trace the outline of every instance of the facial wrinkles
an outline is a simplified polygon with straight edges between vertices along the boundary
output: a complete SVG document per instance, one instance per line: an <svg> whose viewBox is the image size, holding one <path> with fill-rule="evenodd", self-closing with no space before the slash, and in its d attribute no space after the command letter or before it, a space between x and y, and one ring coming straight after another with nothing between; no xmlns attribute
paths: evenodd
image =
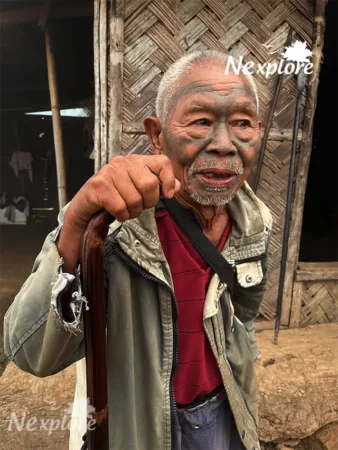
<svg viewBox="0 0 338 450"><path fill-rule="evenodd" d="M205 93L212 105L211 110L214 117L210 131L207 135L200 137L195 137L189 134L189 128L180 115L175 119L178 105L173 108L164 125L163 134L167 147L169 157L179 163L181 172L179 176L183 190L190 191L189 195L196 201L203 204L224 204L232 198L232 193L227 199L224 194L226 189L219 189L219 198L209 194L208 198L202 197L190 189L195 173L200 170L208 168L221 168L235 171L238 176L243 178L247 177L247 166L249 171L253 165L252 161L258 147L259 133L248 139L241 139L235 136L228 124L228 118L235 101L245 98L247 104L249 96L254 106L253 96L249 87L241 85L228 90L220 91L212 86L199 82L195 82L190 85L184 87L176 94L174 98L180 97L179 102L189 101L181 96L190 96L194 93L198 94ZM211 192L216 193L217 189L213 188ZM193 103L198 103L197 97ZM229 128L224 131L224 127Z"/></svg>
<svg viewBox="0 0 338 450"><path fill-rule="evenodd" d="M168 116L170 116L173 109L176 106L180 99L189 94L200 93L212 93L210 92L218 93L218 95L226 96L231 95L239 91L241 91L253 99L253 103L255 103L254 96L250 86L236 82L229 82L225 80L223 83L218 80L213 82L209 82L212 80L207 80L205 81L196 81L189 84L178 89L175 94L171 99L167 107L168 112Z"/></svg>
<svg viewBox="0 0 338 450"><path fill-rule="evenodd" d="M257 135L245 142L233 135L229 126L227 130L222 130L223 127L227 127L227 120L229 115L235 98L243 95L247 96L246 90L240 89L234 90L227 95L234 98L226 99L223 95L219 95L219 91L214 91L210 86L206 86L209 92L208 99L212 99L212 112L216 119L212 124L209 133L201 137L195 137L189 134L189 127L179 119L172 118L170 125L167 123L163 130L166 141L169 144L170 156L175 159L179 159L184 164L188 164L193 156L195 159L202 151L207 149L212 143L221 147L236 147L242 158L247 159L247 152L250 147L254 148L257 140ZM224 142L225 138L228 141ZM249 152L250 154L255 152Z"/></svg>

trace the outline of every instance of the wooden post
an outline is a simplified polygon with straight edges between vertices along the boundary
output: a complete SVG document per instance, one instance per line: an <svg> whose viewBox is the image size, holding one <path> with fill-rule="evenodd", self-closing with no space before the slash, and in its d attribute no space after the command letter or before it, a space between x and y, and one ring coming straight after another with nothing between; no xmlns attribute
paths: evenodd
<svg viewBox="0 0 338 450"><path fill-rule="evenodd" d="M324 39L325 19L325 11L327 0L317 0L316 4L315 17L314 41L312 51L312 55L313 71L309 80L308 89L307 101L304 119L303 134L303 138L300 147L299 162L295 185L295 190L290 229L290 234L288 256L285 277L283 308L281 319L282 324L288 325L290 320L290 314L295 270L298 260L303 213L304 202L312 145L313 125L317 99L317 94L322 56Z"/></svg>
<svg viewBox="0 0 338 450"><path fill-rule="evenodd" d="M122 118L123 96L123 69L124 47L124 0L111 0L110 17L110 71L109 75L110 87L110 104L109 127L109 160L116 156L121 154L122 150Z"/></svg>
<svg viewBox="0 0 338 450"><path fill-rule="evenodd" d="M300 320L300 315L302 302L303 288L303 283L304 282L295 280L293 285L293 289L292 304L290 315L289 328L299 328Z"/></svg>
<svg viewBox="0 0 338 450"><path fill-rule="evenodd" d="M108 151L107 149L108 141L108 81L107 52L108 40L107 25L107 17L108 11L107 4L107 0L101 0L99 8L99 51L100 49L99 58L100 82L100 127L101 161L101 167L108 163Z"/></svg>
<svg viewBox="0 0 338 450"><path fill-rule="evenodd" d="M45 29L45 35L46 51L47 63L48 77L50 96L52 114L53 128L54 141L56 161L57 176L59 207L61 209L65 206L67 202L66 179L64 153L61 118L58 95L57 81L55 60L53 52L51 38L49 30Z"/></svg>
<svg viewBox="0 0 338 450"><path fill-rule="evenodd" d="M95 95L94 127L94 144L95 166L95 173L101 168L101 150L100 127L100 116L101 102L100 79L100 35L99 31L100 25L100 0L95 0L94 3L94 73Z"/></svg>
<svg viewBox="0 0 338 450"><path fill-rule="evenodd" d="M95 121L94 138L95 172L106 164L114 157L122 154L122 118L123 96L123 69L124 47L124 0L112 0L108 3L107 0L95 0L94 5L94 67L95 89Z"/></svg>

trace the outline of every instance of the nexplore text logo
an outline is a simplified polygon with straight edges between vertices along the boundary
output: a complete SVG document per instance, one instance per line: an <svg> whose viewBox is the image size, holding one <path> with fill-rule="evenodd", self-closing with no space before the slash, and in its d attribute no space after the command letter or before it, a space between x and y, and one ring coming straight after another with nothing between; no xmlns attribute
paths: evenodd
<svg viewBox="0 0 338 450"><path fill-rule="evenodd" d="M12 411L8 427L8 431L13 432L20 432L25 431L31 432L38 431L47 433L49 435L58 430L70 430L71 427L82 432L84 424L87 428L87 430L92 431L96 426L96 421L93 417L96 411L94 407L90 404L89 399L79 397L75 403L70 403L68 407L64 409L62 415L58 414L59 418L45 418L34 416L30 416L25 412L21 413L13 412ZM49 408L53 411L57 411L61 409L60 406L56 406L54 402L51 404L50 402Z"/></svg>
<svg viewBox="0 0 338 450"><path fill-rule="evenodd" d="M296 40L291 46L286 47L282 55L283 58L278 62L255 63L254 61L243 62L243 55L236 59L231 56L229 56L224 74L228 75L230 71L236 74L243 73L246 75L260 74L267 78L276 73L280 74L283 73L287 75L292 74L298 75L298 74L302 69L306 75L312 73L313 65L309 60L312 55L312 51L307 48L306 43Z"/></svg>

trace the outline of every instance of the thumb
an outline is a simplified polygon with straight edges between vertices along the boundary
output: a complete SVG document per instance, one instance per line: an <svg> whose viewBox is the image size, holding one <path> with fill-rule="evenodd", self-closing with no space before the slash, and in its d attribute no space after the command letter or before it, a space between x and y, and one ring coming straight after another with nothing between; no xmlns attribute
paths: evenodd
<svg viewBox="0 0 338 450"><path fill-rule="evenodd" d="M162 190L162 186L160 182L160 196L166 198L173 198L173 197L181 188L181 183L175 177L175 185L174 189L170 191L170 195L169 195L166 197L164 196Z"/></svg>

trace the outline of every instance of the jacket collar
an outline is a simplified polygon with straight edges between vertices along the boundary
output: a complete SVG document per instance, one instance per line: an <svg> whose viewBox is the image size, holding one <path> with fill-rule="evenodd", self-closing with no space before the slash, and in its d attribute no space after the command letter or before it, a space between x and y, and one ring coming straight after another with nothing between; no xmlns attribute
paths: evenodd
<svg viewBox="0 0 338 450"><path fill-rule="evenodd" d="M229 213L233 222L232 232L222 252L225 258L230 262L256 257L263 254L266 250L267 238L271 230L272 224L272 217L267 207L262 201L258 199L249 186L246 181L242 187L236 194L233 200L227 205ZM161 247L155 217L155 207L143 212L138 218L129 220L122 223L115 221L110 228L110 233L119 229L116 236L116 239L123 250L137 263L145 269L151 272L156 276L159 276L159 270L162 274L163 265L167 265L166 259Z"/></svg>

